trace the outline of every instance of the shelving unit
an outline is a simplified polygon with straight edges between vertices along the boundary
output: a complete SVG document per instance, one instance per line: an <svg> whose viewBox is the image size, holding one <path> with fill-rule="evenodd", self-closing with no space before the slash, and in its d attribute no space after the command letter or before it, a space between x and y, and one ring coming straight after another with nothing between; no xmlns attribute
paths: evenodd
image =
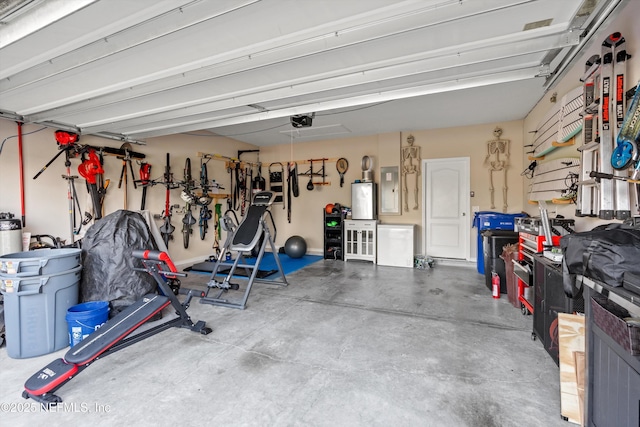
<svg viewBox="0 0 640 427"><path fill-rule="evenodd" d="M342 213L334 213L328 214L323 208L324 216L324 259L329 259L342 260L344 252L343 243L343 225L344 219Z"/></svg>

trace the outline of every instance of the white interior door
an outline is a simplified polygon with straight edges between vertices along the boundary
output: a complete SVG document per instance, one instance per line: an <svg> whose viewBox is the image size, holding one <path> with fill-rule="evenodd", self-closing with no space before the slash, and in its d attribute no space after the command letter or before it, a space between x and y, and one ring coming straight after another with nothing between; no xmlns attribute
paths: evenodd
<svg viewBox="0 0 640 427"><path fill-rule="evenodd" d="M425 206L423 222L425 252L428 256L460 259L469 259L469 223L469 190L470 186L469 177L470 160L466 157L443 159L423 160L423 200L425 200Z"/></svg>

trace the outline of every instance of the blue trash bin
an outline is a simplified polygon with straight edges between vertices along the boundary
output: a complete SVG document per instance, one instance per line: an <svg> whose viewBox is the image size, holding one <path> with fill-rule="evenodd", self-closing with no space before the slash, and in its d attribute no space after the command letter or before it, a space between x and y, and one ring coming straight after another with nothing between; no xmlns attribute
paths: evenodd
<svg viewBox="0 0 640 427"><path fill-rule="evenodd" d="M515 231L515 218L529 216L525 213L507 214L498 212L488 211L475 212L473 223L473 227L478 228L477 245L477 271L481 274L485 274L484 261L484 251L482 231L489 230L506 230Z"/></svg>

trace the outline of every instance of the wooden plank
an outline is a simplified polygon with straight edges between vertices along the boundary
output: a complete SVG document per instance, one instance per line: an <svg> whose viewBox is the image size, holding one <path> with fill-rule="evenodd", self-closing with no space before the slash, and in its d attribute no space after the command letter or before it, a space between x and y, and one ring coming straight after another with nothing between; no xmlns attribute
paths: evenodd
<svg viewBox="0 0 640 427"><path fill-rule="evenodd" d="M573 353L574 355L576 370L576 377L578 397L579 409L579 415L580 417L579 422L581 426L584 426L584 405L586 373L586 359L585 352L577 351Z"/></svg>
<svg viewBox="0 0 640 427"><path fill-rule="evenodd" d="M585 352L585 317L581 315L577 315L564 313L558 313L559 362L560 380L560 385L561 415L567 418L572 423L580 424L582 419L579 398L575 359L574 352Z"/></svg>
<svg viewBox="0 0 640 427"><path fill-rule="evenodd" d="M217 154L198 152L196 157L200 157L228 162L231 163L237 163L250 165L255 166L260 165L263 163L254 162L250 162L242 161L236 158L231 157ZM324 160L325 163L333 163L337 162L341 158L318 158L316 159L290 160L279 162L270 162L273 163L281 163L286 166L289 163L296 163L299 165L314 163L320 163Z"/></svg>

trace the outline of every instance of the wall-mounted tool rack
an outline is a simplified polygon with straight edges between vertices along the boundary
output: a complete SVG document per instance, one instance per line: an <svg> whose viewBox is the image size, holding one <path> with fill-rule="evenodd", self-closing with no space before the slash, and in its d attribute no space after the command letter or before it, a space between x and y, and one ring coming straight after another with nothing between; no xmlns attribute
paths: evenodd
<svg viewBox="0 0 640 427"><path fill-rule="evenodd" d="M310 184L315 185L313 186L320 185L330 185L330 182L326 181L326 176L325 163L330 159L324 158L320 158L318 159L310 159L305 162L309 164L309 170L305 172L299 173L298 172L298 176L306 176L310 178ZM317 163L322 162L322 166L319 170L314 172L314 161L317 165ZM319 177L323 178L321 182L313 181L313 177Z"/></svg>

